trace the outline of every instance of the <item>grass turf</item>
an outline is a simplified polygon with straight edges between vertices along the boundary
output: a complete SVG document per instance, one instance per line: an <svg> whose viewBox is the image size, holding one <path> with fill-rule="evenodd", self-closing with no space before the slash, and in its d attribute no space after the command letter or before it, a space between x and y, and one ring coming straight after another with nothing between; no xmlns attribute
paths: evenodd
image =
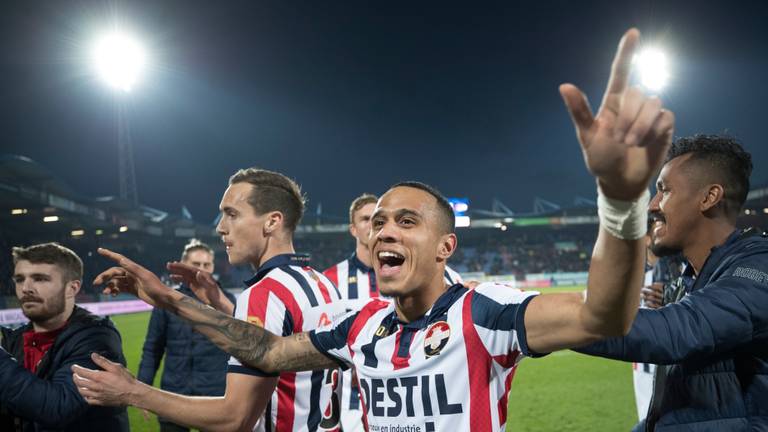
<svg viewBox="0 0 768 432"><path fill-rule="evenodd" d="M631 368L629 364L585 356L571 351L563 351L538 359L526 359L519 365L512 387L509 404L508 429L516 432L535 431L566 431L629 430L636 421L632 383ZM129 369L135 374L137 370L150 313L146 312L112 317L123 337L123 346ZM131 430L139 432L159 431L157 419L152 415L146 421L140 411L131 407L129 411ZM542 289L543 293L580 290L584 287L560 287ZM155 385L159 385L160 370L156 378Z"/></svg>

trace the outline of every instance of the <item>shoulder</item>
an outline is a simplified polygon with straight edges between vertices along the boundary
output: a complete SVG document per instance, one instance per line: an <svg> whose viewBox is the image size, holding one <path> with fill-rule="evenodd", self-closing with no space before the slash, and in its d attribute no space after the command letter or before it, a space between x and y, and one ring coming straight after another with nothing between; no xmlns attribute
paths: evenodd
<svg viewBox="0 0 768 432"><path fill-rule="evenodd" d="M525 291L514 287L510 285L493 282L485 282L480 284L473 290L473 298L481 296L499 304L521 303L530 297L540 294L539 292L533 291Z"/></svg>

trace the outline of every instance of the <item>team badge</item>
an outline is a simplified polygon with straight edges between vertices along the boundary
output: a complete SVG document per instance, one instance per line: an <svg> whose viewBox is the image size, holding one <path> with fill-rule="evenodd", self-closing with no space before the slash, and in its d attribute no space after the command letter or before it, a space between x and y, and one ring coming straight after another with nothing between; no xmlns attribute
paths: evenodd
<svg viewBox="0 0 768 432"><path fill-rule="evenodd" d="M319 278L311 268L304 268L305 272L307 273L309 277L317 283L320 283L320 279Z"/></svg>
<svg viewBox="0 0 768 432"><path fill-rule="evenodd" d="M448 343L450 335L450 327L448 323L444 321L440 321L431 325L426 332L424 342L424 351L427 358L439 355L442 350Z"/></svg>
<svg viewBox="0 0 768 432"><path fill-rule="evenodd" d="M263 328L264 324L262 320L257 316L251 315L250 314L247 318L247 322L258 326Z"/></svg>

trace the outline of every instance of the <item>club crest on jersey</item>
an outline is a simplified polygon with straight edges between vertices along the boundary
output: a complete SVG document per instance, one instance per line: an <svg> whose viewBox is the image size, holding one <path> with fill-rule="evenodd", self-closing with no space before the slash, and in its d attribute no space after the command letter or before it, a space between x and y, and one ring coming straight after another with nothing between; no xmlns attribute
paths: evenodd
<svg viewBox="0 0 768 432"><path fill-rule="evenodd" d="M258 326L263 328L264 324L262 320L257 316L251 315L250 314L247 318L247 322Z"/></svg>
<svg viewBox="0 0 768 432"><path fill-rule="evenodd" d="M321 282L319 278L312 269L308 267L305 267L304 269L307 274L311 279L317 283Z"/></svg>
<svg viewBox="0 0 768 432"><path fill-rule="evenodd" d="M450 327L448 323L444 321L440 321L431 325L427 330L425 334L424 345L424 351L427 358L439 355L442 350L448 343L450 335Z"/></svg>

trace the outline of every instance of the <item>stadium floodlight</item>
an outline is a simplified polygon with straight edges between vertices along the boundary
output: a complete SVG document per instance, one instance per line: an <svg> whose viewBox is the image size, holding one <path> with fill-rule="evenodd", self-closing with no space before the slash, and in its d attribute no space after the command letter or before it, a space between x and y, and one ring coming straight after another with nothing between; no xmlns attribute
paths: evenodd
<svg viewBox="0 0 768 432"><path fill-rule="evenodd" d="M99 77L112 87L125 92L130 92L141 76L146 64L146 54L140 43L128 34L115 32L104 36L96 43L93 53L93 61L94 67Z"/></svg>
<svg viewBox="0 0 768 432"><path fill-rule="evenodd" d="M128 231L128 226L127 226L123 225L125 226L120 226L119 228L119 232L123 233Z"/></svg>
<svg viewBox="0 0 768 432"><path fill-rule="evenodd" d="M661 91L667 85L670 75L667 57L664 52L657 48L648 47L642 50L634 59L634 63L639 76L640 83L649 90L656 92Z"/></svg>
<svg viewBox="0 0 768 432"><path fill-rule="evenodd" d="M59 217L54 215L52 216L46 216L43 218L43 222L47 223L60 221L59 220Z"/></svg>

